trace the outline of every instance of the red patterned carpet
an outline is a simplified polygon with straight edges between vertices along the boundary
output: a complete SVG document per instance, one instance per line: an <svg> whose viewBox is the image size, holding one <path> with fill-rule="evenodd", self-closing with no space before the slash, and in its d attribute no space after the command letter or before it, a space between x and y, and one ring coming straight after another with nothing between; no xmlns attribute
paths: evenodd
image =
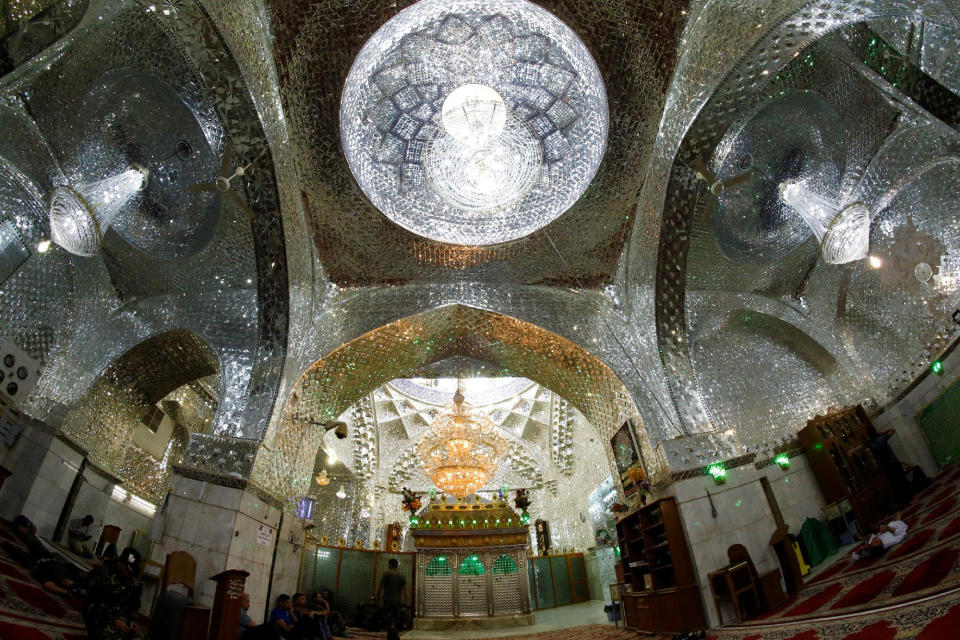
<svg viewBox="0 0 960 640"><path fill-rule="evenodd" d="M776 609L738 625L732 625L713 631L709 638L723 640L960 640L960 466L954 466L939 475L933 484L913 499L903 513L903 518L911 528L903 542L886 554L876 559L856 561L845 557L812 579L801 592Z"/></svg>
<svg viewBox="0 0 960 640"><path fill-rule="evenodd" d="M611 624L610 626L600 625L591 625L561 630L521 635L510 635L509 640L637 640L640 636L634 632L616 628ZM488 638L479 638L476 640L506 640L502 637L498 639ZM643 635L648 640L655 640L655 636Z"/></svg>
<svg viewBox="0 0 960 640"><path fill-rule="evenodd" d="M86 638L85 628L79 613L73 605L60 597L46 592L27 570L17 566L0 546L0 640L78 640ZM4 525L0 524L0 540L15 541Z"/></svg>

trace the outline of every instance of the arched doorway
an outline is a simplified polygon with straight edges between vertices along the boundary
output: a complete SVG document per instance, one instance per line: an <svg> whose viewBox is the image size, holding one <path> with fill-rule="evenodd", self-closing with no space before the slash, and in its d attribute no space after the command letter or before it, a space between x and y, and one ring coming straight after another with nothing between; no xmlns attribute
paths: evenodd
<svg viewBox="0 0 960 640"><path fill-rule="evenodd" d="M273 494L293 500L305 494L326 423L334 420L353 403L386 382L453 356L464 356L491 363L516 376L528 378L548 387L574 405L594 426L601 441L607 440L627 418L635 420L642 457L653 460L652 450L638 412L628 391L608 366L574 342L525 321L478 308L456 304L435 308L388 324L349 341L309 367L299 379L276 427L266 435L254 467L253 482Z"/></svg>

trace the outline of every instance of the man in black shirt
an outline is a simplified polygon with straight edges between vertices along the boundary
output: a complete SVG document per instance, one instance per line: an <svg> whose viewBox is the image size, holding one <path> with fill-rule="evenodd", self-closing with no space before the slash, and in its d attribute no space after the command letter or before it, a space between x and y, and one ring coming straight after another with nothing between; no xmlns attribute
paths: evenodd
<svg viewBox="0 0 960 640"><path fill-rule="evenodd" d="M136 619L140 607L141 585L139 578L140 553L129 546L121 552L119 558L106 563L92 571L88 580L87 593L83 608L83 616L86 623L90 640L131 640L143 637Z"/></svg>
<svg viewBox="0 0 960 640"><path fill-rule="evenodd" d="M388 631L395 633L403 626L401 618L402 608L407 602L406 582L405 577L398 571L399 565L397 558L390 558L388 565L388 569L381 578L379 586L378 594L383 610L384 621Z"/></svg>

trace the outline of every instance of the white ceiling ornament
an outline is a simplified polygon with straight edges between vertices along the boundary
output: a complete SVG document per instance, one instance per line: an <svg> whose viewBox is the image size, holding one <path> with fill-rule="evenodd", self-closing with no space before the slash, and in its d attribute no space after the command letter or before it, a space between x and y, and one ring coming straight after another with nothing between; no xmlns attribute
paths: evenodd
<svg viewBox="0 0 960 640"><path fill-rule="evenodd" d="M821 255L827 264L841 264L866 259L869 250L870 218L869 210L861 203L857 202L841 207L833 200L825 197L794 179L787 179L780 183L779 190L780 200L799 214L811 229L821 245Z"/></svg>
<svg viewBox="0 0 960 640"><path fill-rule="evenodd" d="M52 194L49 218L52 241L76 256L92 257L100 250L104 235L112 223L135 194L147 185L147 171L141 167L129 167L123 172L92 183L73 188L68 186L57 186Z"/></svg>
<svg viewBox="0 0 960 640"><path fill-rule="evenodd" d="M600 72L588 51L575 33L549 12L525 0L422 0L392 18L367 42L352 65L343 93L340 118L342 142L347 162L365 194L388 218L416 234L440 241L472 245L494 244L523 237L556 219L578 200L593 178L603 156L609 123L606 94Z"/></svg>

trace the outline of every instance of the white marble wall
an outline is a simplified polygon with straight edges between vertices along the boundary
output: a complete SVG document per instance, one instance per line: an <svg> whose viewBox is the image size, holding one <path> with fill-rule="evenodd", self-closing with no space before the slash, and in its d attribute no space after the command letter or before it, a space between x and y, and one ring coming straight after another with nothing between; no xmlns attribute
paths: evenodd
<svg viewBox="0 0 960 640"><path fill-rule="evenodd" d="M102 523L118 526L122 529L119 539L118 550L132 544L132 538L135 531L140 530L149 534L151 530L152 518L132 508L128 505L109 499L102 517Z"/></svg>
<svg viewBox="0 0 960 640"><path fill-rule="evenodd" d="M281 511L266 504L256 496L248 492L244 492L240 504L240 510L237 516L236 530L239 535L235 536L230 547L230 568L241 568L250 572L246 582L246 590L251 596L251 615L258 621L265 607L273 558L274 548L277 543L281 516ZM268 527L273 530L269 535L268 544L259 544L258 539L262 527ZM265 533L260 542L268 542Z"/></svg>
<svg viewBox="0 0 960 640"><path fill-rule="evenodd" d="M299 582L302 553L302 545L304 538L303 523L289 514L285 515L274 568L271 595L272 599L281 593L293 594L299 590ZM262 609L256 613L262 613Z"/></svg>
<svg viewBox="0 0 960 640"><path fill-rule="evenodd" d="M590 594L592 600L610 601L609 584L617 582L615 569L616 557L612 546L585 552L584 556Z"/></svg>
<svg viewBox="0 0 960 640"><path fill-rule="evenodd" d="M928 475L933 476L939 471L939 466L930 451L925 437L916 420L916 416L946 388L954 383L960 374L960 349L956 349L944 361L944 369L941 375L929 375L896 404L873 418L876 428L881 431L891 428L895 429L896 434L890 441L891 446L901 461L920 465Z"/></svg>
<svg viewBox="0 0 960 640"><path fill-rule="evenodd" d="M14 446L6 452L1 464L13 472L0 491L0 516L9 520L22 512L37 524L39 535L46 537L52 537L62 509L82 460L82 455L41 429L29 426L21 434Z"/></svg>
<svg viewBox="0 0 960 640"><path fill-rule="evenodd" d="M112 501L110 497L114 484L88 466L83 471L83 481L80 485L75 503L69 518L83 517L88 514L93 516L95 520L90 530L93 539L91 543L91 550L97 541L103 524L115 524L105 520L105 516L108 504ZM60 542L66 545L67 533L65 530ZM123 547L118 545L118 551Z"/></svg>
<svg viewBox="0 0 960 640"><path fill-rule="evenodd" d="M197 561L197 576L194 597L199 604L211 606L217 585L208 578L226 569L242 569L251 573L246 581L246 590L251 596L250 616L259 622L265 609L274 551L281 519L280 510L265 503L250 491L228 488L175 476L169 503L163 517L162 538L154 546L152 557L157 562L163 563L167 553L177 550L188 551ZM282 590L295 590L299 567L301 547L289 542L291 530L296 543L302 542L302 529L299 521L288 516L281 533L274 573L275 581L274 596Z"/></svg>
<svg viewBox="0 0 960 640"><path fill-rule="evenodd" d="M707 580L707 574L728 564L726 550L730 545L738 543L746 546L757 569L760 573L780 567L769 540L777 527L759 479L766 476L770 483L790 532L797 535L806 517L822 518L821 508L825 503L816 480L807 463L805 456L791 458L790 470L784 471L774 464L758 471L753 465L729 470L727 484L716 485L710 476L700 476L675 483L666 493L676 496L690 547L710 626L720 623ZM718 515L712 516L708 490ZM731 620L732 611L724 611L724 620Z"/></svg>

